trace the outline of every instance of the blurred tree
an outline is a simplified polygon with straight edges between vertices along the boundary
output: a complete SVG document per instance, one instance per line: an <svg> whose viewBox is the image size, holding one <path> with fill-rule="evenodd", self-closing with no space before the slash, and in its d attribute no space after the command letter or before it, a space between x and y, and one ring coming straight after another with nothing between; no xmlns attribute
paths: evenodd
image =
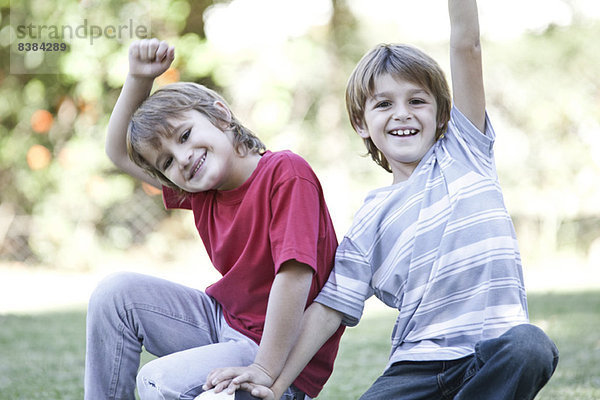
<svg viewBox="0 0 600 400"><path fill-rule="evenodd" d="M600 222L600 187L592 183L600 178L600 146L596 144L600 129L600 85L597 78L597 70L600 63L600 43L595 39L600 33L600 23L577 19L568 27L549 26L543 33L526 35L512 43L488 44L486 54L488 98L495 117L501 119L502 128L499 132L497 153L502 155L499 166L511 212L515 217L520 231L534 247L538 256L547 256L562 246L586 251L593 240L600 238L599 226L589 221ZM561 229L561 225L571 225L579 221L580 229Z"/></svg>
<svg viewBox="0 0 600 400"><path fill-rule="evenodd" d="M31 68L26 75L10 71L11 49L18 44L13 37L15 21L58 26L96 25L104 27L122 24L136 15L150 27L148 35L167 40L176 46L176 59L171 69L157 80L156 87L179 80L199 81L223 93L240 119L274 150L290 148L308 159L321 179L339 235L343 234L368 190L390 183L390 176L364 156L364 145L348 123L344 103L345 84L351 70L370 45L366 43L371 28L356 11L351 0L308 0L304 2L265 0L200 1L136 0L129 1L65 0L56 4L37 0L16 1L0 0L0 237L0 258L70 268L94 267L110 252L145 245L157 260L170 258L190 240L198 242L190 222L181 223L182 213L166 213L156 193L117 171L104 155L104 131L127 72L127 48L132 37L110 39L106 30L92 45L89 38L68 41L70 50L56 54L32 57L24 65ZM540 254L578 244L584 252L600 235L597 222L600 218L600 187L592 183L600 178L600 96L597 70L600 63L599 24L577 11L578 2L571 2L575 16L570 26L553 27L506 42L485 42L484 64L490 112L499 135L496 150L499 172L509 208L515 218L522 249L538 248ZM421 47L437 56L447 43L425 43ZM45 62L56 61L55 70L35 73ZM392 42L398 36L390 32Z"/></svg>
<svg viewBox="0 0 600 400"><path fill-rule="evenodd" d="M131 244L142 243L145 237L165 215L159 199L144 194L140 184L116 172L104 154L104 129L126 73L127 46L134 37L127 23L148 28L146 35L175 36L185 24L187 15L180 17L189 6L187 2L112 1L104 2L67 0L48 7L49 3L32 0L2 5L0 25L2 69L0 73L0 180L2 209L0 223L8 226L0 231L0 258L71 268L89 267L107 247L127 248ZM43 63L31 65L26 61L16 70L12 62L21 55L14 51L18 43L42 43L47 42L67 43L69 49L63 52L39 52L45 61L59 60L50 68ZM142 203L141 212L118 211L133 200ZM93 25L103 30L96 38L91 30ZM26 37L15 35L23 26ZM51 29L55 29L60 38L50 36ZM156 15L164 16L157 21Z"/></svg>

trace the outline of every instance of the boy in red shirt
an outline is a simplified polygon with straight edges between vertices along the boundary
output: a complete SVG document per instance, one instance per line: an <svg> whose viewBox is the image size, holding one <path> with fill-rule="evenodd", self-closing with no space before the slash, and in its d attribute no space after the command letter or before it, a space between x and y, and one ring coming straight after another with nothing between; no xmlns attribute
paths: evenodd
<svg viewBox="0 0 600 400"><path fill-rule="evenodd" d="M130 47L128 76L109 122L106 149L111 160L125 172L163 190L165 207L192 209L197 228L214 267L224 276L205 292L148 276L126 273L106 278L95 291L88 306L85 387L85 399L133 399L136 383L141 398L192 399L199 394L208 374L215 368L252 365L261 370L280 370L297 337L305 308L311 303L327 280L332 267L337 241L319 181L310 167L302 158L288 151L268 152L263 143L238 121L222 97L206 87L192 83L176 83L160 89L148 98L154 79L165 71L174 59L174 48L153 39L136 42ZM281 399L316 397L330 375L343 327L320 350ZM158 357L138 370L141 347Z"/></svg>

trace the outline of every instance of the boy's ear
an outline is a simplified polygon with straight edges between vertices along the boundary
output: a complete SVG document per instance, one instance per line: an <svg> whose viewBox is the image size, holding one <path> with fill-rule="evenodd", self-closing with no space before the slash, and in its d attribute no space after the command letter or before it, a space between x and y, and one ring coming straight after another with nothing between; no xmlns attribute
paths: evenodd
<svg viewBox="0 0 600 400"><path fill-rule="evenodd" d="M353 126L356 131L360 137L364 139L368 139L370 136L369 132L364 123L364 121L356 121L355 119Z"/></svg>
<svg viewBox="0 0 600 400"><path fill-rule="evenodd" d="M218 100L216 100L213 104L215 108L217 108L223 115L223 124L219 128L224 129L222 130L229 128L230 124L231 124L232 118L231 112L227 106L225 104Z"/></svg>

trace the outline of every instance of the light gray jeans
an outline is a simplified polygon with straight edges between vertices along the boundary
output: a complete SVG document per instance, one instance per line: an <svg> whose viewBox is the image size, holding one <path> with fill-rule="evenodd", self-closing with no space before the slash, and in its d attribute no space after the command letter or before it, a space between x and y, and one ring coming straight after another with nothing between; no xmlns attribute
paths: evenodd
<svg viewBox="0 0 600 400"><path fill-rule="evenodd" d="M103 280L94 291L88 304L86 341L85 400L110 399L135 399L134 393L136 385L141 399L192 399L199 394L209 372L218 367L245 366L253 362L258 349L254 341L228 326L218 303L202 291L150 276L132 273L118 273ZM142 346L150 353L158 357L145 365L138 371ZM281 399L292 398L295 388L290 388Z"/></svg>

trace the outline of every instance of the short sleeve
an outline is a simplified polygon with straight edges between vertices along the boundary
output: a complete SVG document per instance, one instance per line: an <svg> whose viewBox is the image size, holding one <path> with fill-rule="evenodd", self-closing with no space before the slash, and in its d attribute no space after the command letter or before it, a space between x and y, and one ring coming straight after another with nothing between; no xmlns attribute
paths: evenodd
<svg viewBox="0 0 600 400"><path fill-rule="evenodd" d="M343 314L342 324L349 326L354 326L358 324L363 313L365 301L372 296L374 292L371 286L372 274L372 269L370 263L354 245L350 239L346 237L337 249L334 268L322 290L315 300L316 301Z"/></svg>
<svg viewBox="0 0 600 400"><path fill-rule="evenodd" d="M319 234L320 213L321 205L319 199L319 193L315 183L303 177L294 176L278 184L274 189L271 200L272 219L270 225L269 234L275 270L276 273L284 262L292 259L310 266L316 271Z"/></svg>
<svg viewBox="0 0 600 400"><path fill-rule="evenodd" d="M490 156L496 137L495 131L492 126L487 113L485 115L485 132L483 133L476 127L473 124L458 108L453 107L451 111L451 117L450 126L454 127L457 134L463 137L466 142L486 156Z"/></svg>
<svg viewBox="0 0 600 400"><path fill-rule="evenodd" d="M174 190L174 189L165 186L162 187L163 202L166 209L185 209L192 210L191 200L188 194Z"/></svg>
<svg viewBox="0 0 600 400"><path fill-rule="evenodd" d="M476 127L454 106L451 111L451 118L443 142L443 147L452 158L463 162L473 167L479 174L496 178L496 174L493 148L496 135L486 111L485 130L484 134Z"/></svg>

